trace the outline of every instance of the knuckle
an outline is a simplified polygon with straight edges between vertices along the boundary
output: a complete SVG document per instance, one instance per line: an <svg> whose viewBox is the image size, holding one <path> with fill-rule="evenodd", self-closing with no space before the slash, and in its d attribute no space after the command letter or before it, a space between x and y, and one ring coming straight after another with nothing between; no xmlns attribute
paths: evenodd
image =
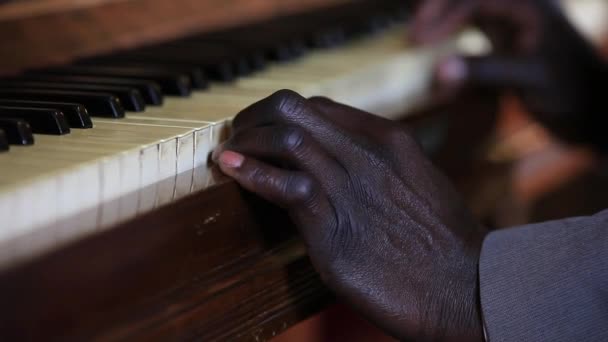
<svg viewBox="0 0 608 342"><path fill-rule="evenodd" d="M276 109L283 115L295 112L299 112L305 103L305 99L297 93L291 90L284 89L276 92L270 96L270 99Z"/></svg>
<svg viewBox="0 0 608 342"><path fill-rule="evenodd" d="M305 138L305 134L301 129L294 127L288 127L280 132L279 136L277 140L280 149L289 152L294 152L300 149L304 144Z"/></svg>
<svg viewBox="0 0 608 342"><path fill-rule="evenodd" d="M317 191L317 187L315 182L311 178L303 176L294 176L289 179L287 189L290 193L294 201L300 203L304 203L308 202L314 198Z"/></svg>

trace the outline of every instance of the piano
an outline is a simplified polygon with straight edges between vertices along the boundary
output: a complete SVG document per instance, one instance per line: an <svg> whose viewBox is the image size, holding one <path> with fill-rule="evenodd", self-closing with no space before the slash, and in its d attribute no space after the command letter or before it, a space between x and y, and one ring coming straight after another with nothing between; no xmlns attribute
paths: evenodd
<svg viewBox="0 0 608 342"><path fill-rule="evenodd" d="M307 96L323 95L396 120L428 101L432 64L441 56L458 51L477 54L489 48L482 36L470 31L438 47L411 47L406 44L404 29L410 10L401 0L349 1L321 0L295 1L218 1L104 0L92 1L7 1L0 6L0 150L0 302L0 339L5 340L256 340L267 340L325 307L333 298L308 263L305 250L287 217L279 210L240 190L237 185L219 174L208 159L209 153L230 133L230 121L243 107L286 87ZM443 118L427 134L430 140L445 127Z"/></svg>

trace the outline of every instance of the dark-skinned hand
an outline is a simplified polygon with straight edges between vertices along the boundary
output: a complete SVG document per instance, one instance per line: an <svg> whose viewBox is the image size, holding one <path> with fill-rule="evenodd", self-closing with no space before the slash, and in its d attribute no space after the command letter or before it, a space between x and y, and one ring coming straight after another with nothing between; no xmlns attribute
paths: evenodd
<svg viewBox="0 0 608 342"><path fill-rule="evenodd" d="M485 232L473 218L449 182L424 155L408 131L394 122L321 98L306 99L293 92L283 90L245 109L234 119L232 136L214 152L214 157L223 172L233 178L244 188L285 209L298 228L307 246L311 261L327 285L340 297L377 325L397 338L408 340L482 340L482 332L478 301L477 268L481 245Z"/></svg>
<svg viewBox="0 0 608 342"><path fill-rule="evenodd" d="M477 26L487 35L493 46L492 56L468 58L463 56L448 58L438 65L436 76L441 88L456 90L469 86L502 88L514 91L537 119L558 136L569 141L605 145L603 118L608 108L604 93L608 85L606 66L596 52L573 27L565 17L555 0L423 0L409 31L413 41L426 44L436 42L447 37L465 26Z"/></svg>

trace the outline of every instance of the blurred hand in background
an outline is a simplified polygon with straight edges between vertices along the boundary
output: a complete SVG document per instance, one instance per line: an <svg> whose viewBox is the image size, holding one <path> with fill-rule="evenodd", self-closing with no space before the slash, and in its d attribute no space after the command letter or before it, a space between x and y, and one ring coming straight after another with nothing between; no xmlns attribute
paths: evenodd
<svg viewBox="0 0 608 342"><path fill-rule="evenodd" d="M511 90L519 96L529 111L544 125L560 138L577 143L589 143L601 148L606 146L603 131L599 128L606 105L603 94L608 82L605 65L595 50L576 30L567 19L556 1L546 0L429 0L421 2L410 29L410 39L420 44L432 44L448 37L464 27L475 26L486 34L492 45L492 54L480 57L453 56L440 62L436 70L436 81L441 89L456 93L465 88L481 87Z"/></svg>

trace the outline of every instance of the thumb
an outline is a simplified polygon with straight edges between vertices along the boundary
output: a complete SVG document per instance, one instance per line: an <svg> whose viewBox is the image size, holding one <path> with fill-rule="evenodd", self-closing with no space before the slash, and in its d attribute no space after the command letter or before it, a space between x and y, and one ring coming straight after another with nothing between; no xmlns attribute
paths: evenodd
<svg viewBox="0 0 608 342"><path fill-rule="evenodd" d="M435 71L435 78L440 87L450 88L479 87L506 88L526 89L533 88L542 88L547 84L548 80L546 69L543 64L534 59L507 57L489 55L491 56L473 57L454 56L443 59L439 62Z"/></svg>

